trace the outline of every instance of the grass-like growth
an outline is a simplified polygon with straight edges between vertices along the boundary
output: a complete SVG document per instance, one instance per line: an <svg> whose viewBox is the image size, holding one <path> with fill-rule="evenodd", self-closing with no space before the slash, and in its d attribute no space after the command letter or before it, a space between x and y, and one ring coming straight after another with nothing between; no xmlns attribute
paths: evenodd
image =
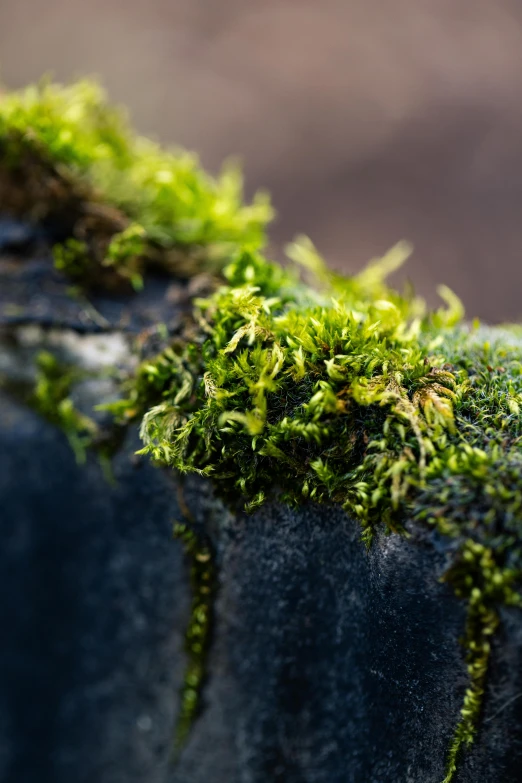
<svg viewBox="0 0 522 783"><path fill-rule="evenodd" d="M243 203L241 174L236 166L226 166L218 178L213 178L201 169L195 156L186 152L166 150L131 131L124 112L110 107L100 86L90 81L82 81L66 87L46 82L18 92L0 94L0 210L58 227L63 236L55 251L56 266L86 285L117 285L128 280L138 288L146 264L156 264L179 276L189 276L198 271L218 269L234 249L246 242L260 247L264 242L264 228L273 214L267 197L259 193L250 206Z"/></svg>

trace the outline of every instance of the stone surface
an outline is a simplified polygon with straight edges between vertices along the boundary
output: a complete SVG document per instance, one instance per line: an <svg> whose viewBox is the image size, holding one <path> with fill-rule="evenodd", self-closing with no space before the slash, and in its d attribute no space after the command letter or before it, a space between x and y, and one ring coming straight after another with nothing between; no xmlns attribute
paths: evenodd
<svg viewBox="0 0 522 783"><path fill-rule="evenodd" d="M65 437L35 414L1 398L0 479L2 542L0 558L3 597L0 607L3 640L0 651L0 780L4 783L93 783L157 783L163 781L172 741L177 688L184 674L183 631L189 614L187 580L180 548L171 542L170 526L178 511L170 478L147 463L137 467L133 456L135 443L127 443L114 462L115 485L108 484L95 460L77 466Z"/></svg>
<svg viewBox="0 0 522 783"><path fill-rule="evenodd" d="M338 509L311 506L295 511L272 504L250 517L228 518L218 544L221 580L217 609L216 637L210 660L210 680L206 695L207 707L188 744L172 783L218 780L233 783L263 783L269 780L293 783L440 783L444 776L445 757L467 682L458 640L464 625L464 611L447 586L437 582L446 565L447 545L434 536L410 541L395 535L380 539L368 553L360 542L358 526ZM495 648L483 726L474 748L464 759L457 783L519 781L522 758L522 703L521 694L522 631L518 614L506 612L507 622Z"/></svg>
<svg viewBox="0 0 522 783"><path fill-rule="evenodd" d="M0 482L2 541L0 568L4 598L0 605L4 641L0 651L0 780L4 783L92 783L163 782L172 752L177 698L185 667L184 636L190 601L187 572L180 546L171 539L172 522L180 516L173 477L134 456L139 444L136 429L131 428L113 463L114 482L109 482L93 453L84 465L78 465L64 435L14 398L0 391ZM105 376L97 379L88 376L71 390L75 406L102 422L103 414L91 412L93 404L116 397L116 382L106 371L128 367L130 341L139 333L153 342L156 325L163 321L172 332L179 326L184 299L182 287L175 305L166 296L171 280L150 277L143 292L136 297L94 295L92 303L70 295L69 282L54 271L46 236L24 224L0 220L0 381L12 391L34 382L36 354L43 349L52 351L62 361Z"/></svg>

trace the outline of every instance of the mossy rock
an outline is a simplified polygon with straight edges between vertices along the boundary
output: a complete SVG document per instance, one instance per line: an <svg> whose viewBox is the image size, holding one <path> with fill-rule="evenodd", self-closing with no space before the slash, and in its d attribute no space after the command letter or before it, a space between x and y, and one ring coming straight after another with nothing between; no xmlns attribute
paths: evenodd
<svg viewBox="0 0 522 783"><path fill-rule="evenodd" d="M0 374L8 415L2 425L10 515L29 531L18 549L5 547L5 571L17 586L16 568L29 557L50 587L49 596L30 580L23 586L23 609L5 656L12 670L5 709L13 728L6 744L6 774L19 781L39 758L40 779L195 781L399 781L518 780L522 741L520 686L522 539L522 344L519 327L490 328L464 322L461 301L445 288L439 289L446 305L431 313L410 290L399 295L385 281L409 253L404 243L351 279L330 272L309 240L301 238L287 248L294 267L283 269L262 256L266 200L244 208L236 179L210 180L191 159L137 141L92 85L45 87L0 101L0 208L10 217L0 222ZM50 689L31 718L24 696L28 669L54 672L60 683L53 692L54 724L45 718ZM128 611L114 618L118 579L111 562L128 562ZM46 625L49 645L25 665L17 650ZM148 613L141 634L134 601L142 596ZM40 731L40 756L29 757L23 749ZM44 526L34 510L39 505L47 516ZM131 551L124 530L135 531ZM165 532L174 523L175 544ZM95 628L111 628L105 639Z"/></svg>
<svg viewBox="0 0 522 783"><path fill-rule="evenodd" d="M130 437L112 463L116 485L109 484L94 455L78 466L63 434L36 414L4 399L1 440L4 519L17 521L3 548L5 626L12 629L4 649L4 717L11 726L4 736L4 779L103 781L240 781L420 781L439 783L468 679L459 641L465 621L465 606L440 579L452 558L454 545L435 532L412 526L412 541L399 534L376 537L369 552L360 540L360 526L338 507L312 504L296 510L271 502L249 516L229 512L213 499L209 480L185 481L184 494L199 529L205 527L213 542L219 587L200 713L175 764L172 751L180 692L187 664L182 636L189 621L189 580L179 543L170 541L171 522L182 517L174 477L133 456L138 442ZM520 687L522 628L517 611L505 610L494 644L478 737L464 757L456 781L518 781L522 750Z"/></svg>

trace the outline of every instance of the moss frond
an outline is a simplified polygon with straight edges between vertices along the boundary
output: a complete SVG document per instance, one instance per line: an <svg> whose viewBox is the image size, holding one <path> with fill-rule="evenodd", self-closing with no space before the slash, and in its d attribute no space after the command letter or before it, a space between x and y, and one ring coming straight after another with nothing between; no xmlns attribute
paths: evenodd
<svg viewBox="0 0 522 783"><path fill-rule="evenodd" d="M76 367L68 367L60 363L52 353L42 350L37 357L37 373L35 385L30 403L44 417L64 432L79 463L85 462L87 450L93 443L94 439L98 432L98 428L93 420L76 409L70 396L71 389L81 374Z"/></svg>
<svg viewBox="0 0 522 783"><path fill-rule="evenodd" d="M173 536L181 541L185 555L189 562L192 593L192 602L190 619L185 637L185 644L188 661L181 693L180 709L177 720L174 753L179 753L202 706L202 693L206 672L206 661L211 637L213 597L216 589L214 560L211 545L186 522L178 522L174 525Z"/></svg>

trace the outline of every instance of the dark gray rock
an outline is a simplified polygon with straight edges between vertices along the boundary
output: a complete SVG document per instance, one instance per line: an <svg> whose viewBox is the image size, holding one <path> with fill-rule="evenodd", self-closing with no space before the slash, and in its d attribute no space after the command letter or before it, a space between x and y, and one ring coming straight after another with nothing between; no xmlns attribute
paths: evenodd
<svg viewBox="0 0 522 783"><path fill-rule="evenodd" d="M221 580L216 619L216 636L209 663L210 680L206 693L206 710L194 729L171 783L201 783L210 779L230 783L399 783L440 783L444 777L445 757L457 719L467 679L459 642L465 620L464 607L438 579L447 565L447 544L434 535L414 534L413 541L394 535L378 539L368 553L360 542L360 528L339 509L311 505L296 511L270 504L250 517L225 515L218 546ZM482 727L472 750L463 757L457 783L516 783L522 767L522 634L518 612L506 612L504 629L495 646Z"/></svg>
<svg viewBox="0 0 522 783"><path fill-rule="evenodd" d="M3 641L0 650L0 780L4 783L143 783L163 782L172 744L177 690L184 674L183 634L188 615L187 580L180 549L170 538L171 523L178 511L170 478L147 463L137 468L133 456L135 443L128 443L115 460L115 486L108 484L95 460L78 467L63 435L36 415L1 398L0 481L2 544L0 556L3 595L0 612Z"/></svg>
<svg viewBox="0 0 522 783"><path fill-rule="evenodd" d="M15 255L0 256L0 327L37 324L47 328L69 328L81 333L109 332L114 330L136 334L142 330L155 327L159 323L164 323L172 331L179 327L182 308L173 306L167 295L171 280L161 275L149 276L143 290L131 297L123 294L109 296L99 292L87 298L83 296L71 296L71 282L55 271L49 253L45 252L40 256L21 259ZM184 288L180 285L181 295ZM186 304L181 297L181 304Z"/></svg>
<svg viewBox="0 0 522 783"><path fill-rule="evenodd" d="M42 237L42 230L24 221L0 215L0 251L7 251L5 250L18 251L22 250Z"/></svg>

